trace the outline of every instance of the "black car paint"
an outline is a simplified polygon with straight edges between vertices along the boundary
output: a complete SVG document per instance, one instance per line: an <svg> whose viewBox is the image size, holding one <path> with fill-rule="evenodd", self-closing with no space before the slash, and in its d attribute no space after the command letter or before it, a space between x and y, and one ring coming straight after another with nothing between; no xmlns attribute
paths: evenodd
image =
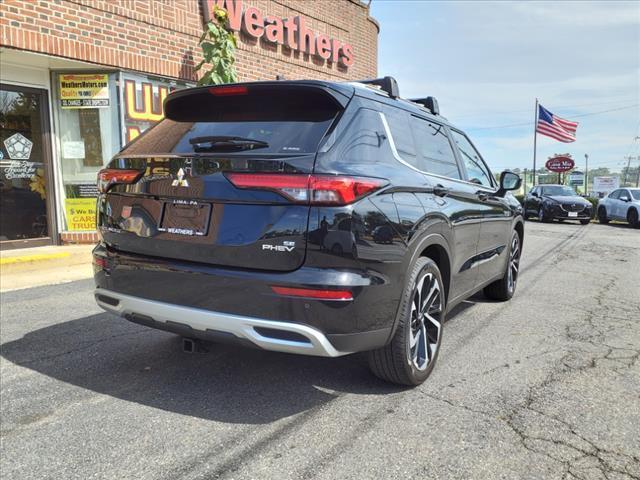
<svg viewBox="0 0 640 480"><path fill-rule="evenodd" d="M553 187L562 185L542 185L544 186L535 187L524 197L523 208L527 215L532 216L538 216L540 212L540 208L543 208L545 216L550 220L554 219L583 220L590 219L593 214L593 207L591 203L578 195L548 195L544 193L544 187L549 186ZM568 211L575 211L572 205L582 206L576 217L568 217ZM534 195L534 191L539 191L542 190L538 195ZM560 207L567 205L567 210Z"/></svg>
<svg viewBox="0 0 640 480"><path fill-rule="evenodd" d="M95 269L96 287L154 300L222 312L307 324L324 332L335 346L350 352L380 347L392 337L407 273L417 257L428 254L438 263L446 284L447 307L451 307L502 276L507 265L508 245L515 228L523 237L522 209L510 194L497 196L497 184L489 187L418 171L398 158L385 158L372 165L350 161L331 148L341 137L353 116L362 108L378 111L397 107L449 129L448 121L406 101L394 100L368 89L316 81L312 82L280 82L272 85L317 88L336 96L346 108L336 118L313 163L292 155L265 164L259 153L210 155L204 160L214 163L211 175L189 178L188 198L212 204L211 227L205 236L180 238L158 230L163 202L171 193L171 185L180 164L180 158L168 160L170 175L134 185L116 185L98 200L98 223L103 240L93 253L104 259L108 267ZM257 169L366 176L388 179L387 187L348 206L332 207L292 205L274 192L237 190L225 180L224 171ZM353 291L353 301L340 302L279 297L270 290L271 284L331 288L347 287ZM262 243L296 241L296 249L290 253L266 254L259 248ZM120 168L133 167L140 159L120 154L112 163ZM348 228L348 235L341 234L336 249L325 240L333 233ZM128 224L122 217L122 202L133 204ZM173 96L189 95L184 90ZM459 165L463 163L454 147Z"/></svg>

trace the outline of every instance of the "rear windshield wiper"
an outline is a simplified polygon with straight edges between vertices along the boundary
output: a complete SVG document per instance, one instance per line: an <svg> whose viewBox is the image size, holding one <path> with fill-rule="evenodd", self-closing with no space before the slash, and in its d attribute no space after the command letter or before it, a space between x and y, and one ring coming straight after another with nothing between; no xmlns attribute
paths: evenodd
<svg viewBox="0 0 640 480"><path fill-rule="evenodd" d="M268 143L263 141L244 137L234 136L204 136L189 138L189 143L194 146L194 152L207 152L219 150L249 150L257 148L265 148L270 147Z"/></svg>

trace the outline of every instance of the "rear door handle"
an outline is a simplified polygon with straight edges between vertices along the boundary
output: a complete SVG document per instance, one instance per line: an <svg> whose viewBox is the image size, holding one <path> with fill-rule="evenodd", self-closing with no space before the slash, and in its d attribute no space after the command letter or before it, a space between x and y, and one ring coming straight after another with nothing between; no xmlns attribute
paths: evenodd
<svg viewBox="0 0 640 480"><path fill-rule="evenodd" d="M451 189L447 188L440 184L437 184L437 185L433 187L433 192L436 196L443 197L447 196L451 191Z"/></svg>

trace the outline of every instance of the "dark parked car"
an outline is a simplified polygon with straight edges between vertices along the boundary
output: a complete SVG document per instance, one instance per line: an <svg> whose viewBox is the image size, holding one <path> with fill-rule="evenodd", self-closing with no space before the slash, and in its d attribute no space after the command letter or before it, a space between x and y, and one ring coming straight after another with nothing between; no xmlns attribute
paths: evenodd
<svg viewBox="0 0 640 480"><path fill-rule="evenodd" d="M577 194L572 188L564 185L539 185L532 188L531 190L525 197L523 206L524 210L524 218L536 217L543 222L550 222L556 219L561 221L568 220L578 220L582 224L588 224L592 217L592 212L593 208L591 203Z"/></svg>
<svg viewBox="0 0 640 480"><path fill-rule="evenodd" d="M194 88L171 93L165 101L166 118L123 149L99 175L98 223L102 239L94 251L96 299L100 307L138 323L193 338L237 343L282 352L333 357L367 350L373 372L387 381L411 385L422 383L432 370L440 349L446 311L482 288L491 299L509 300L515 292L524 231L520 205L508 191L520 187L519 176L504 171L499 186L468 137L440 116L434 98L407 101L398 97L396 81L388 77L367 82L277 81Z"/></svg>

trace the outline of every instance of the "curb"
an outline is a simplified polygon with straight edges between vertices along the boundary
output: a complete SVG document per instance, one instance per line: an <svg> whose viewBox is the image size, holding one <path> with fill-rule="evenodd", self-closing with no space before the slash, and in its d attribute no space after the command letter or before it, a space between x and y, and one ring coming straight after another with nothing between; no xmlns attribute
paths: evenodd
<svg viewBox="0 0 640 480"><path fill-rule="evenodd" d="M59 252L61 253L41 254L27 255L21 256L0 258L0 266L17 264L26 263L30 263L57 259L70 257L72 253L66 252Z"/></svg>
<svg viewBox="0 0 640 480"><path fill-rule="evenodd" d="M92 246L89 245L85 247L48 247L44 250L30 252L27 248L17 252L5 251L0 258L0 272L4 283L10 282L12 275L24 273L28 272L42 274L46 274L51 271L61 271L66 268L81 265L91 265L92 261Z"/></svg>

